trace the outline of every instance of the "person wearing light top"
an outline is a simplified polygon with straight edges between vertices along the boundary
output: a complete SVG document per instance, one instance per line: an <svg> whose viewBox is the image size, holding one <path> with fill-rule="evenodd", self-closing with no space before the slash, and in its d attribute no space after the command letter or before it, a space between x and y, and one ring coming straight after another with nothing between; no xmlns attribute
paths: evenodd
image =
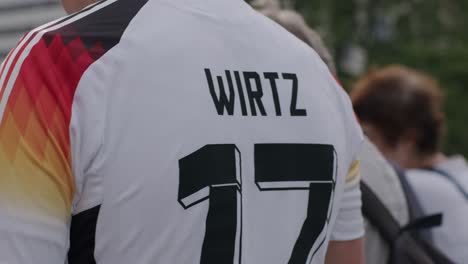
<svg viewBox="0 0 468 264"><path fill-rule="evenodd" d="M426 74L401 66L390 66L370 73L357 82L351 94L355 111L362 122L365 132L388 159L405 170L406 178L413 189L425 215L443 213L443 222L442 226L431 229L430 234L431 242L456 263L468 263L468 167L464 158L460 156L448 157L441 152L441 144L445 129L445 116L443 110L443 94L437 82Z"/></svg>
<svg viewBox="0 0 468 264"><path fill-rule="evenodd" d="M0 66L0 263L43 264L229 264L320 264L363 264L363 238L364 232L359 185L360 174L357 160L363 140L362 131L354 116L350 99L315 52L287 31L254 10L244 0L118 0L96 1L65 0L65 7L71 15L41 26L25 35Z"/></svg>

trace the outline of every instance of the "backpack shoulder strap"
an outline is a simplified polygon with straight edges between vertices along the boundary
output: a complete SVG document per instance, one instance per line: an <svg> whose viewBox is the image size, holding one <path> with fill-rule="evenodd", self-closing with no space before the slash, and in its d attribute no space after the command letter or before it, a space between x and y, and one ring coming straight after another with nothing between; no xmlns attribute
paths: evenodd
<svg viewBox="0 0 468 264"><path fill-rule="evenodd" d="M366 183L361 182L361 188L363 205L362 208L363 214L382 234L382 235L387 242L395 241L402 232L428 229L442 225L443 217L441 213L416 218L404 226L400 226L399 224L388 209Z"/></svg>
<svg viewBox="0 0 468 264"><path fill-rule="evenodd" d="M408 209L410 217L410 221L412 221L421 217L424 215L422 207L420 202L413 188L408 181L408 180L404 171L396 165L392 165L392 166L397 174L398 177L402 186L407 201Z"/></svg>
<svg viewBox="0 0 468 264"><path fill-rule="evenodd" d="M416 259L423 259L429 257L426 262L420 262L423 263L429 263L452 264L454 263L437 249L430 244L423 240L413 237L409 231L416 230L422 228L430 228L441 224L442 216L439 214L421 218L414 222L409 224L405 227L401 227L386 207L373 191L363 182L361 182L361 187L363 206L362 208L364 216L368 219L370 223L376 227L383 239L393 247L401 235L405 235L408 244L406 246L412 249L410 254L417 255L420 257ZM390 259L388 263L393 263ZM413 263L421 263L419 262L410 262ZM435 262L431 261L432 258Z"/></svg>
<svg viewBox="0 0 468 264"><path fill-rule="evenodd" d="M368 185L361 181L361 186L363 205L362 209L363 211L363 215L369 220L371 224L375 226L380 233L383 239L387 242L391 244L397 239L400 233L400 227L398 223L394 218L390 212L373 191L369 187Z"/></svg>

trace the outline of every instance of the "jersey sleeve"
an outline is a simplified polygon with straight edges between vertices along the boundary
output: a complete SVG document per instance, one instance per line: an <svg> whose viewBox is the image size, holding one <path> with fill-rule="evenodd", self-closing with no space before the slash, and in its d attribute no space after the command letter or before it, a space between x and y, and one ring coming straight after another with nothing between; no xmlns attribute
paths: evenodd
<svg viewBox="0 0 468 264"><path fill-rule="evenodd" d="M357 239L364 235L364 228L362 212L361 208L362 204L360 187L361 175L361 167L359 155L363 141L363 136L360 128L354 115L348 115L347 121L350 123L350 128L347 132L348 158L350 158L349 163L351 164L345 178L344 189L337 218L335 224L333 232L331 236L331 240L340 241L345 241Z"/></svg>
<svg viewBox="0 0 468 264"><path fill-rule="evenodd" d="M361 200L360 181L361 177L360 170L360 161L355 161L349 171L345 180L345 184L344 193L342 197L341 206L339 210L334 229L331 236L331 240L338 241L347 241L357 239L363 237L364 233L364 224L361 209L362 204Z"/></svg>
<svg viewBox="0 0 468 264"><path fill-rule="evenodd" d="M345 157L343 157L349 169L346 175L343 193L341 197L340 206L334 228L331 235L331 240L340 241L347 241L357 239L363 237L364 233L364 222L361 209L362 205L360 186L361 174L361 166L359 157L364 140L363 132L354 113L349 96L335 77L330 77L329 80L337 94L341 111L346 129L345 137L346 145Z"/></svg>
<svg viewBox="0 0 468 264"><path fill-rule="evenodd" d="M71 167L70 142L68 127L72 95L66 86L66 82L57 71L59 64L64 62L58 55L55 62L50 55L51 51L43 40L30 33L19 44L4 62L0 72L0 215L0 263L64 263L68 245L68 229L75 185Z"/></svg>
<svg viewBox="0 0 468 264"><path fill-rule="evenodd" d="M56 32L50 33L44 30L29 32L7 58L0 68L0 263L17 263L28 264L36 263L61 264L65 263L70 243L70 225L73 209L77 200L82 181L77 182L75 172L81 170L73 165L76 159L71 157L77 153L81 154L86 152L79 148L73 150L72 146L80 135L71 132L72 110L75 100L75 92L84 73L95 60L78 38L65 40ZM81 166L86 162L79 159Z"/></svg>

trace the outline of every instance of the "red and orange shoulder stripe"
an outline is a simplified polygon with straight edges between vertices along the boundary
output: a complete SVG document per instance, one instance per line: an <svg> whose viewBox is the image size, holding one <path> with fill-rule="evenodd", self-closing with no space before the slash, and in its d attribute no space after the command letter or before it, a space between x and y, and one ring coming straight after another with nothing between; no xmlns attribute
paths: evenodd
<svg viewBox="0 0 468 264"><path fill-rule="evenodd" d="M0 198L2 207L8 207L10 212L20 211L29 214L44 214L55 218L66 219L70 218L75 186L72 170L71 148L69 128L74 96L79 82L85 71L106 52L103 42L98 38L84 39L79 29L80 13L46 25L27 34L9 55L0 69Z"/></svg>
<svg viewBox="0 0 468 264"><path fill-rule="evenodd" d="M114 0L102 0L77 13L50 23L28 33L8 56L6 60L0 67L0 209L18 214L24 212L28 215L39 215L67 220L70 218L75 189L74 169L72 165L72 140L69 133L74 99L80 81L87 70L107 52L118 44L131 21L147 2L147 0L120 1Z"/></svg>

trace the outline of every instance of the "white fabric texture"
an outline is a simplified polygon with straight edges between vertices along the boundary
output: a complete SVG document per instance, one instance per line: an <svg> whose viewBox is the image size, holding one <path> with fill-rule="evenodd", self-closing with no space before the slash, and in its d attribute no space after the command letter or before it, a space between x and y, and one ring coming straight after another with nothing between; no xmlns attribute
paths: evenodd
<svg viewBox="0 0 468 264"><path fill-rule="evenodd" d="M242 230L242 263L287 263L308 207L307 192L260 192L254 181L254 145L258 143L287 143L300 142L331 143L335 146L338 157L335 194L327 231L320 234L318 242L324 239L322 246L315 244L308 258L311 263L323 263L329 239L349 240L361 237L363 232L359 190L357 184L345 190L345 176L350 165L357 157L362 139L361 131L354 117L350 100L315 52L273 22L254 11L240 0L171 1L150 1L132 22L119 45L101 60L101 65L112 65L115 73L107 85L108 89L103 148L96 158L102 161L94 174L102 175L103 201L96 236L96 259L101 263L128 263L138 255L142 263L160 262L187 263L200 258L209 203L204 202L185 210L176 202L178 181L178 160L209 144L234 143L241 154L243 211ZM264 104L268 117L242 116L237 99L233 116L217 115L203 72L203 68L210 68L213 75L223 76L225 70L257 71L259 75L269 71L282 73L295 72L301 77L298 104L307 109L308 119L288 118L291 98L290 82L278 80L278 92L283 104L283 118L276 118L269 82L262 80ZM83 95L94 88L83 84L93 82L92 73L99 64L94 64L79 89ZM134 224L135 216L143 214L147 216L138 220L139 225ZM148 24L154 25L151 34L146 34ZM154 245L151 250L141 245ZM84 113L78 106L74 111ZM122 248L128 253L122 256Z"/></svg>
<svg viewBox="0 0 468 264"><path fill-rule="evenodd" d="M293 255L304 225L307 232L318 207L324 213L321 228L305 253L299 256L301 263L323 264L329 240L349 240L361 237L363 233L358 180L346 183L346 175L352 163L357 159L362 141L362 132L354 116L350 100L345 92L337 83L317 54L305 44L240 0L150 0L133 17L118 43L88 67L81 77L74 96L69 127L72 167L75 185L72 212L74 216L100 206L94 234L95 244L92 254L98 264L198 263L202 257L206 233L209 227L219 228L212 234L221 243L226 242L218 236L231 235L233 256L232 263L255 264L259 263L278 264L288 263ZM65 262L68 230L55 230L61 240L57 246L51 235L40 234L34 239L18 236L5 238L0 234L0 260L28 259L25 264L34 263L36 253L48 264L61 264ZM304 147L323 150L320 154L296 156L308 171L289 170L280 175L270 171L276 178L269 181L258 176L261 165L272 166L295 164L296 160L284 156L265 165L256 156L263 145L272 145L276 148L292 146L298 154ZM103 12L107 19L88 21L87 13L93 13L95 9L117 8L134 0L103 1L78 17L82 23L66 33L66 38L79 37L85 42L94 40L96 32L78 32L84 36L73 36L74 31L101 29L121 19ZM235 215L235 235L225 233L226 218L209 224L210 211L217 217ZM232 148L227 156L209 153L207 162L201 155L206 148L218 149L219 145ZM223 193L231 203L225 207L226 200L210 201L217 193L235 186L234 192ZM221 91L223 85L227 101L234 94L233 109L229 110L228 102L220 111ZM32 252L20 244L37 245L38 240L53 251L39 250ZM190 178L181 172L187 163L196 168ZM264 182L278 187L269 189L261 187ZM41 227L31 219L30 229ZM4 242L15 249L5 251ZM104 31L112 35L118 29ZM210 87L209 71L214 82ZM101 47L106 46L106 34ZM242 98L247 109L242 110ZM215 215L211 207L218 209ZM0 220L6 219L0 212ZM311 195L312 186L317 187Z"/></svg>
<svg viewBox="0 0 468 264"><path fill-rule="evenodd" d="M435 172L415 169L406 171L408 180L414 189L423 209L424 213L428 215L439 213L443 213L443 223L441 227L435 228L431 231L434 244L451 259L458 263L468 263L468 201L460 192L450 180ZM457 180L465 191L468 191L468 165L464 158L459 156L449 158L435 167L449 174Z"/></svg>

